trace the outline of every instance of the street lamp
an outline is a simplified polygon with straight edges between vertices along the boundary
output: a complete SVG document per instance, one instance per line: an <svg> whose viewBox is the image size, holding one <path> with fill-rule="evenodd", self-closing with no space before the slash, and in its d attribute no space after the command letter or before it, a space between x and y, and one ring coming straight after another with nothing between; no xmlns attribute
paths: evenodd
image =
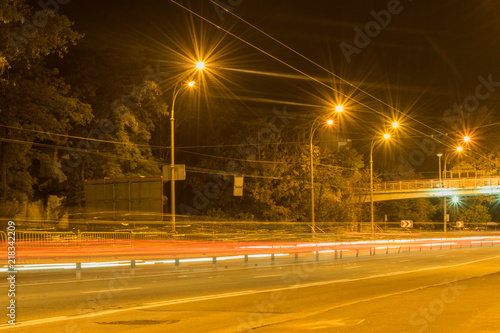
<svg viewBox="0 0 500 333"><path fill-rule="evenodd" d="M175 147L174 125L175 121L174 114L175 106L175 102L178 95L182 88L192 87L195 85L195 81L191 81L186 84L180 84L184 80L180 80L174 88L171 111L170 114L171 136L171 178L170 176L171 186L170 200L171 206L171 220L173 225L173 229L175 232L175 221L176 223L175 214L175 161L174 157Z"/></svg>
<svg viewBox="0 0 500 333"><path fill-rule="evenodd" d="M446 234L447 230L447 199L446 192L443 196L443 183L441 180L441 164L439 168L440 176L441 190L443 198L443 203L444 223L444 231ZM458 151L456 152L460 152L464 149L460 146L459 146L455 148L457 149L448 149L445 151L444 158L444 181L446 184L447 172L447 164L448 152L454 150ZM440 161L442 155L444 154L439 153L441 154L436 154L438 155Z"/></svg>
<svg viewBox="0 0 500 333"><path fill-rule="evenodd" d="M374 210L373 193L374 189L373 188L373 151L375 144L375 140L379 136L374 136L371 143L370 156L370 206L371 220L371 224L372 234L373 234L375 230L374 225ZM390 138L390 134L386 132L383 136L384 140L389 140ZM399 127L399 123L397 122L393 122L391 126L395 129Z"/></svg>
<svg viewBox="0 0 500 333"><path fill-rule="evenodd" d="M439 159L439 180L441 191L441 195L443 195L443 189L442 191L443 186L441 170L441 158L443 155L442 153L438 153L437 156Z"/></svg>
<svg viewBox="0 0 500 333"><path fill-rule="evenodd" d="M319 126L314 127L319 118L324 117L321 115L314 120L310 130L310 172L311 194L311 215L312 227L312 231L314 235L316 234L315 227L315 212L314 191L314 175L313 152L313 137L315 132ZM330 119L326 121L326 125L332 125L334 121ZM340 106L337 106L336 109L337 112L340 112L344 109Z"/></svg>
<svg viewBox="0 0 500 333"><path fill-rule="evenodd" d="M374 136L371 143L370 156L370 201L371 223L371 229L372 235L375 231L374 226L374 211L373 190L374 192L373 185L373 151L375 144L376 141L374 140L378 138L378 136ZM386 133L383 137L385 141L386 140L390 139L390 134Z"/></svg>

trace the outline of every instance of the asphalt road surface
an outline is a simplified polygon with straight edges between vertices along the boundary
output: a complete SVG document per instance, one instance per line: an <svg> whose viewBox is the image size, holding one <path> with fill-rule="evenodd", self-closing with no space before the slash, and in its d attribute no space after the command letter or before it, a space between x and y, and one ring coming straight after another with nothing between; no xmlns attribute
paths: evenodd
<svg viewBox="0 0 500 333"><path fill-rule="evenodd" d="M326 258L316 261L312 257L296 264L291 260L278 261L274 264L259 262L247 266L237 265L210 267L186 267L177 271L161 271L158 267L142 268L132 277L127 267L106 268L106 275L90 271L82 281L56 273L18 273L16 284L16 326L5 324L0 326L1 332L168 332L500 332L500 246L481 247L417 252L358 257L345 257L341 260ZM8 320L7 313L9 285L3 277L0 286L4 323Z"/></svg>

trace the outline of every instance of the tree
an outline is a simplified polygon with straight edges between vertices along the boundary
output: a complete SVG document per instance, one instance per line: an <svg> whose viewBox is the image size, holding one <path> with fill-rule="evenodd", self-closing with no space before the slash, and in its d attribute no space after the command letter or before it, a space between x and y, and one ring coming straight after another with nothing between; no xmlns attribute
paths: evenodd
<svg viewBox="0 0 500 333"><path fill-rule="evenodd" d="M440 209L438 205L434 204L428 199L407 199L403 200L394 200L385 204L389 205L388 214L389 221L411 220L415 222L413 227L420 227L426 229L432 229L434 225L432 222L436 213Z"/></svg>
<svg viewBox="0 0 500 333"><path fill-rule="evenodd" d="M464 221L465 225L472 228L481 226L483 224L491 221L491 215L489 214L489 210L483 203L475 202L459 214L459 219Z"/></svg>
<svg viewBox="0 0 500 333"><path fill-rule="evenodd" d="M263 221L311 222L310 157L309 145L296 142L306 142L304 132L291 123L285 128L274 125L272 120L265 118L243 123L245 131L239 132L229 131L225 136L225 141L242 142L237 148L219 147L213 150L210 158L201 158L196 166L202 170L219 170L223 172L227 163L234 162L238 169L232 173L245 175L243 197L233 197L231 175L222 177L213 175L195 174L189 178L188 182L196 193L195 198L200 199L197 203L196 213L206 212L215 216L228 219L250 218ZM359 169L363 167L362 157L352 148L345 147L338 151L331 148L314 146L315 174L315 191L316 221L333 221L348 222L357 221L361 213L360 206L362 199L360 193L365 192L368 177ZM209 183L222 184L212 197L206 190ZM214 177L220 177L218 181L214 181Z"/></svg>
<svg viewBox="0 0 500 333"><path fill-rule="evenodd" d="M57 164L49 164L47 168L42 167L49 161L53 161L57 151L57 147L66 143L68 131L74 126L84 124L92 118L89 104L82 103L72 95L70 87L59 74L58 69L47 64L50 57L63 57L68 51L68 47L84 36L71 29L72 24L69 19L50 10L35 11L22 0L5 0L0 3L0 81L2 88L0 92L0 134L0 196L4 208L9 206L6 201L17 202L24 201L32 197L34 184L41 184L36 175L44 168L46 177L52 180L56 179L58 169L49 167ZM40 163L36 171L32 162L36 159Z"/></svg>

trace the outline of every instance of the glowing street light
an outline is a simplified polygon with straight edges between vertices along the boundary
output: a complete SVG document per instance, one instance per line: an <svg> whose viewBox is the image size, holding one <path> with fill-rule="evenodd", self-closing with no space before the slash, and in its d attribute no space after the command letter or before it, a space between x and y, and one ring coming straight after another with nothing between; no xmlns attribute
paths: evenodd
<svg viewBox="0 0 500 333"><path fill-rule="evenodd" d="M399 123L397 122L393 122L392 127L394 128L398 128L399 127Z"/></svg>
<svg viewBox="0 0 500 333"><path fill-rule="evenodd" d="M459 202L459 197L457 196L453 196L452 198L452 202L456 204L457 203Z"/></svg>
<svg viewBox="0 0 500 333"><path fill-rule="evenodd" d="M339 106L335 106L337 107L335 108L337 112L342 112L343 110L343 106L341 105L337 105Z"/></svg>
<svg viewBox="0 0 500 333"><path fill-rule="evenodd" d="M459 152L460 152L464 149L460 146L459 146L455 149Z"/></svg>
<svg viewBox="0 0 500 333"><path fill-rule="evenodd" d="M195 81L190 81L188 84L189 87L193 87L195 85Z"/></svg>
<svg viewBox="0 0 500 333"><path fill-rule="evenodd" d="M469 142L470 141L470 137L468 136L466 136L463 138L464 142Z"/></svg>
<svg viewBox="0 0 500 333"><path fill-rule="evenodd" d="M196 68L200 70L203 69L204 69L205 66L203 62L199 62L196 64Z"/></svg>

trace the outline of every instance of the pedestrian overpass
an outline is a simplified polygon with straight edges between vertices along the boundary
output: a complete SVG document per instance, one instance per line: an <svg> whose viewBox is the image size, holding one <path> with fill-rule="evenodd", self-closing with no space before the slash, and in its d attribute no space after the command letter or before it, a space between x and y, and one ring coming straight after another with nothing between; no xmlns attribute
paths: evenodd
<svg viewBox="0 0 500 333"><path fill-rule="evenodd" d="M440 181L435 179L425 180L415 180L393 181L374 183L374 188L373 201L380 201L425 198L433 198L447 196L464 196L491 195L500 194L500 177L477 177L473 178L453 178Z"/></svg>

